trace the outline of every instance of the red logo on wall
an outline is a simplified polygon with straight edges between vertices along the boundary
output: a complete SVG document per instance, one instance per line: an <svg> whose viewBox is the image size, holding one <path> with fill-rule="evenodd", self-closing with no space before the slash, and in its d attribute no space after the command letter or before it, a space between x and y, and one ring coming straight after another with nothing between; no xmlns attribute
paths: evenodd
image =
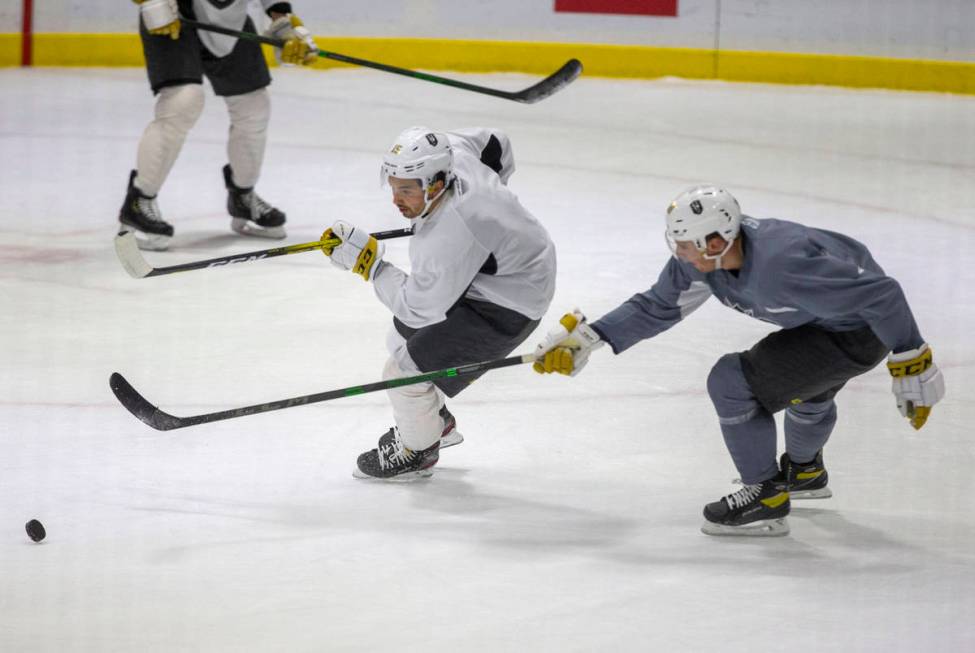
<svg viewBox="0 0 975 653"><path fill-rule="evenodd" d="M678 7L678 0L555 0L555 12L619 14L665 16L677 17Z"/></svg>

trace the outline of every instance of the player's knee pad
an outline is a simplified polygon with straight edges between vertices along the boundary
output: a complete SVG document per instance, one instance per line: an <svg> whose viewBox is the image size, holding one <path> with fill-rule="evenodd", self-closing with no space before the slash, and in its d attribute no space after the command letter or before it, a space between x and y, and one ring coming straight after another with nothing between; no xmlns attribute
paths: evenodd
<svg viewBox="0 0 975 653"><path fill-rule="evenodd" d="M418 371L403 368L399 363L395 356L391 356L385 363L383 371L383 381L419 374Z"/></svg>
<svg viewBox="0 0 975 653"><path fill-rule="evenodd" d="M398 331L395 326L391 326L387 333L386 346L391 358L386 364L384 371L384 380L395 378L420 374L420 370L409 354L407 341Z"/></svg>
<svg viewBox="0 0 975 653"><path fill-rule="evenodd" d="M430 393L436 393L436 388L432 382L426 382L388 388L387 393L391 396L399 396L407 399L419 397L425 397ZM407 371L402 368L394 357L390 357L385 364L383 372L383 380L388 380L421 374L414 370Z"/></svg>
<svg viewBox="0 0 975 653"><path fill-rule="evenodd" d="M712 368L707 380L707 390L722 424L742 423L749 420L756 415L761 407L754 395L745 377L738 354L728 354L721 357Z"/></svg>
<svg viewBox="0 0 975 653"><path fill-rule="evenodd" d="M270 97L265 87L251 92L239 95L226 97L225 101L227 105L231 123L233 128L242 130L251 134L263 134L266 130L270 117Z"/></svg>
<svg viewBox="0 0 975 653"><path fill-rule="evenodd" d="M821 402L805 402L791 406L786 409L786 418L802 425L811 425L835 421L837 413L835 402L831 399Z"/></svg>
<svg viewBox="0 0 975 653"><path fill-rule="evenodd" d="M155 109L155 117L156 121L164 124L167 128L184 135L193 127L201 115L204 105L204 93L201 84L181 84L183 85L165 87L158 93Z"/></svg>

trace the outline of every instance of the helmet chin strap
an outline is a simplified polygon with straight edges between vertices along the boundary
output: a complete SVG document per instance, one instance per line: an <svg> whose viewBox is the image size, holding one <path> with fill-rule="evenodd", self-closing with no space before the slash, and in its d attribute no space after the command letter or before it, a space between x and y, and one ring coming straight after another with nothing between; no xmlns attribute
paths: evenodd
<svg viewBox="0 0 975 653"><path fill-rule="evenodd" d="M717 263L715 269L718 270L723 269L721 264L723 256L728 253L737 239L733 239L728 241L725 248L719 253L715 255L709 255L706 253L702 253L703 258L707 260L713 260Z"/></svg>
<svg viewBox="0 0 975 653"><path fill-rule="evenodd" d="M425 199L425 203L423 211L417 218L426 218L431 209L433 204L449 189L450 185L445 182L443 188L433 198L428 198L425 191L424 195Z"/></svg>

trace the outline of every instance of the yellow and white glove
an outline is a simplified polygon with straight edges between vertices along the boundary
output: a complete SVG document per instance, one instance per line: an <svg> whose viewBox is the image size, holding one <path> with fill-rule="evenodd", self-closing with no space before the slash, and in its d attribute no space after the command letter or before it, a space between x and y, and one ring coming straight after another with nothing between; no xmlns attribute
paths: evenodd
<svg viewBox="0 0 975 653"><path fill-rule="evenodd" d="M535 358L533 369L540 374L545 374L555 372L566 375L574 376L587 364L590 353L605 344L598 334L586 323L586 317L577 309L570 313L565 314L560 320L559 326L552 329L541 343L536 346L534 354Z"/></svg>
<svg viewBox="0 0 975 653"><path fill-rule="evenodd" d="M324 232L321 238L322 242L337 239L342 242L333 246L322 245L322 250L331 260L333 264L342 269L351 271L361 276L367 281L371 281L380 268L380 264L384 251L384 245L368 233L344 221L338 221Z"/></svg>
<svg viewBox="0 0 975 653"><path fill-rule="evenodd" d="M301 65L310 65L318 59L318 48L311 34L303 25L302 21L293 14L286 14L274 19L263 35L265 36L285 41L283 47L275 50L278 60L283 63Z"/></svg>
<svg viewBox="0 0 975 653"><path fill-rule="evenodd" d="M898 408L902 415L909 419L914 429L920 429L925 423L934 405L943 398L945 391L943 375L933 361L932 351L926 342L920 348L889 355L887 365L893 379L892 390L895 396Z"/></svg>
<svg viewBox="0 0 975 653"><path fill-rule="evenodd" d="M176 0L132 0L140 5L140 13L143 23L151 35L169 36L173 41L179 38L181 26Z"/></svg>

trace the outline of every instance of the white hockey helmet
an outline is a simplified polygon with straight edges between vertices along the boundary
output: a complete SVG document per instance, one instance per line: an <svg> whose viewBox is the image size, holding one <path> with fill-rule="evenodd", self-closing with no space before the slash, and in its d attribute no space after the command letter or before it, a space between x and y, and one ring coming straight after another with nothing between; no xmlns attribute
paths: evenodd
<svg viewBox="0 0 975 653"><path fill-rule="evenodd" d="M707 237L716 233L729 243L723 252L715 256L704 256L709 259L720 259L730 248L732 243L739 234L742 216L738 202L727 190L711 185L700 185L688 189L679 194L668 206L666 218L666 237L672 251L676 251L676 242L691 241L700 252L707 250Z"/></svg>
<svg viewBox="0 0 975 653"><path fill-rule="evenodd" d="M385 187L390 176L399 178L420 180L424 190L428 189L435 181L439 173L443 173L445 187L449 185L453 178L452 170L453 158L452 148L446 135L421 126L407 128L398 136L384 157L381 169L381 185Z"/></svg>

